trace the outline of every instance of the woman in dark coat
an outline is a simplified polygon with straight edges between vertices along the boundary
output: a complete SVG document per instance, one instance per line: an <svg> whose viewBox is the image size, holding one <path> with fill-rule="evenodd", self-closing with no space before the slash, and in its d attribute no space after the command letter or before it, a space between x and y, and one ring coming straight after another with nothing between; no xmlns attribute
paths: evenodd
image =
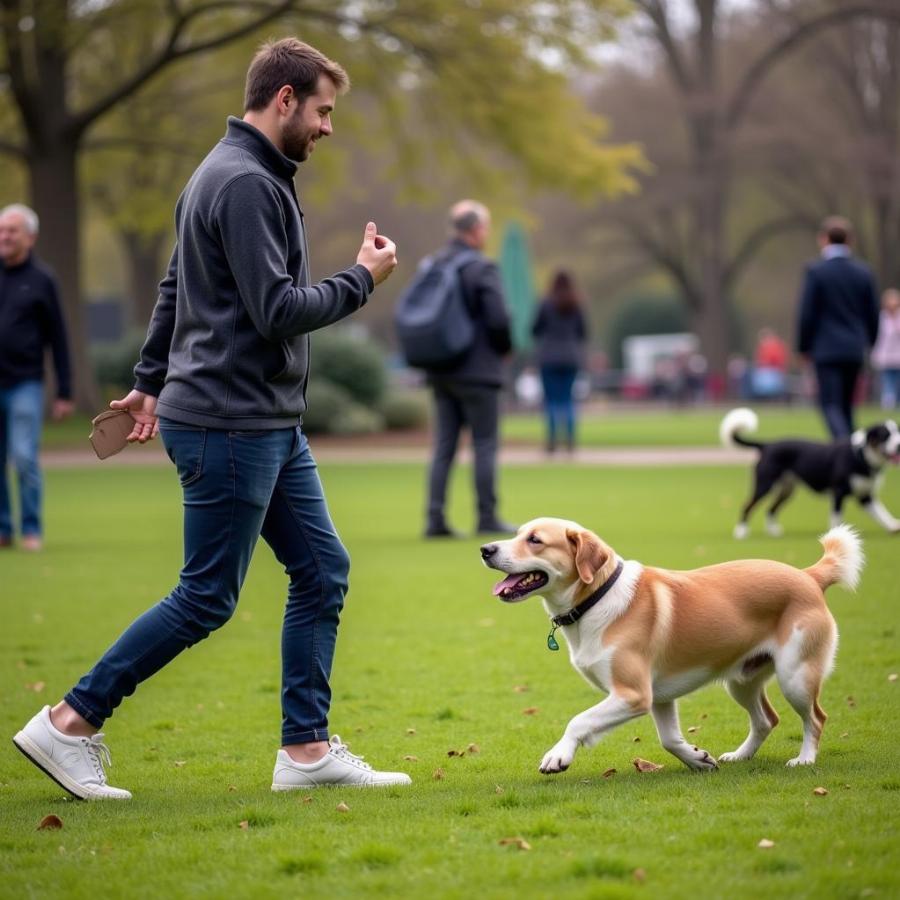
<svg viewBox="0 0 900 900"><path fill-rule="evenodd" d="M560 433L564 430L567 449L571 452L575 445L576 414L573 390L576 377L583 364L583 357L588 335L586 321L582 309L582 301L571 276L566 271L559 271L553 277L547 297L541 303L531 331L536 340L536 356L542 379L547 427L547 450L551 453L555 451Z"/></svg>

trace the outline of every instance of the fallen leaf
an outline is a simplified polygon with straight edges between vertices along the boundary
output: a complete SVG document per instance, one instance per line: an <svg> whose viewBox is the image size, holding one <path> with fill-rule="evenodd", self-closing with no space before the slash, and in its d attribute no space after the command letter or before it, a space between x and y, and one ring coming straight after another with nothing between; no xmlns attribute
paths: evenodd
<svg viewBox="0 0 900 900"><path fill-rule="evenodd" d="M174 766L178 768L183 767L187 764L185 760L176 760L178 761L174 761Z"/></svg>
<svg viewBox="0 0 900 900"><path fill-rule="evenodd" d="M447 751L447 757L462 757L465 755L465 751L461 750L452 749Z"/></svg>
<svg viewBox="0 0 900 900"><path fill-rule="evenodd" d="M529 691L529 687L526 685L516 685L513 690L517 693L524 693Z"/></svg>
<svg viewBox="0 0 900 900"><path fill-rule="evenodd" d="M340 812L350 812L350 807L343 801L336 805L336 810Z"/></svg>
<svg viewBox="0 0 900 900"><path fill-rule="evenodd" d="M632 738L632 742L637 743L641 741L641 739L639 736L635 736Z"/></svg>
<svg viewBox="0 0 900 900"><path fill-rule="evenodd" d="M310 796L304 796L301 802L304 804L309 804L313 802L314 801L314 797Z"/></svg>
<svg viewBox="0 0 900 900"><path fill-rule="evenodd" d="M231 792L236 792L238 788L234 785L229 785L228 787L228 791Z"/></svg>
<svg viewBox="0 0 900 900"><path fill-rule="evenodd" d="M407 728L406 730L406 734L409 735L415 735L416 733L416 729L414 728Z"/></svg>
<svg viewBox="0 0 900 900"><path fill-rule="evenodd" d="M819 786L813 789L813 794L819 796L826 796L828 793L827 789L821 786Z"/></svg>
<svg viewBox="0 0 900 900"><path fill-rule="evenodd" d="M656 771L665 767L661 764L657 764L641 758L633 758L633 763L638 772L644 773Z"/></svg>
<svg viewBox="0 0 900 900"><path fill-rule="evenodd" d="M531 846L523 837L509 837L507 838L500 839L498 843L502 846L513 845L522 850L531 850Z"/></svg>
<svg viewBox="0 0 900 900"><path fill-rule="evenodd" d="M697 732L700 728L696 726L692 726L687 729L687 732L690 734Z"/></svg>
<svg viewBox="0 0 900 900"><path fill-rule="evenodd" d="M525 715L536 715L539 711L539 707L527 707L521 712Z"/></svg>
<svg viewBox="0 0 900 900"><path fill-rule="evenodd" d="M239 823L239 827L241 830L245 830L245 831L249 829L249 822L248 820L244 820Z"/></svg>
<svg viewBox="0 0 900 900"><path fill-rule="evenodd" d="M840 738L845 738L849 736L849 732L844 732L840 734Z"/></svg>
<svg viewBox="0 0 900 900"><path fill-rule="evenodd" d="M418 762L418 757L414 755L406 755L402 758L406 761Z"/></svg>
<svg viewBox="0 0 900 900"><path fill-rule="evenodd" d="M769 849L775 846L775 843L768 839L764 838L759 841L757 847L763 849Z"/></svg>
<svg viewBox="0 0 900 900"><path fill-rule="evenodd" d="M496 785L495 788L495 794L499 795L503 793L503 789L500 785Z"/></svg>
<svg viewBox="0 0 900 900"><path fill-rule="evenodd" d="M475 754L480 753L480 749L478 745L474 743L470 743L466 749L468 753Z"/></svg>
<svg viewBox="0 0 900 900"><path fill-rule="evenodd" d="M700 718L703 720L707 719L708 718L708 714L704 714L701 714Z"/></svg>
<svg viewBox="0 0 900 900"><path fill-rule="evenodd" d="M41 681L38 681L34 683L27 686L35 693L40 693L44 690L45 686L45 682Z"/></svg>
<svg viewBox="0 0 900 900"><path fill-rule="evenodd" d="M633 877L637 882L642 883L646 880L646 871L642 868L636 868L633 873Z"/></svg>
<svg viewBox="0 0 900 900"><path fill-rule="evenodd" d="M848 706L852 708L856 706L856 702L854 697L851 695L846 698L846 703L847 701Z"/></svg>
<svg viewBox="0 0 900 900"><path fill-rule="evenodd" d="M896 673L892 673L888 675L888 681L891 682L896 682L898 679L898 674Z"/></svg>
<svg viewBox="0 0 900 900"><path fill-rule="evenodd" d="M616 774L617 774L617 768L609 768L602 773L602 778L609 778Z"/></svg>
<svg viewBox="0 0 900 900"><path fill-rule="evenodd" d="M444 772L442 768L438 768L434 771L432 776L433 780L442 780L444 777Z"/></svg>
<svg viewBox="0 0 900 900"><path fill-rule="evenodd" d="M53 814L50 814L43 817L36 830L57 830L63 828L63 822L59 817Z"/></svg>

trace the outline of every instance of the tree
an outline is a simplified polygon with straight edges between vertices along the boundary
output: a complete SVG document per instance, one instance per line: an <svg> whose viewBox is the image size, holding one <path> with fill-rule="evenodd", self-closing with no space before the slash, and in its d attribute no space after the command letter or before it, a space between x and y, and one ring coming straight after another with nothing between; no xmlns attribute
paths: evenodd
<svg viewBox="0 0 900 900"><path fill-rule="evenodd" d="M342 0L329 4L292 0L118 0L0 0L0 75L5 77L19 121L18 133L0 141L0 151L19 159L27 167L33 204L44 222L42 245L59 278L71 330L79 400L83 406L95 406L79 299L79 157L91 129L165 71L183 60L197 58L259 32L261 27L277 21L326 26L341 44L342 60L351 56L394 116L402 117L415 88L423 86L464 129L499 140L499 147L522 162L522 170L532 182L548 178L611 190L626 186L624 168L639 157L634 149L601 147L602 122L586 113L567 91L564 76L549 69L545 60L551 51L562 61L582 55L585 42L609 27L608 8L620 4L571 0L531 4L500 0L461 4L451 0L422 0L406 3L389 0ZM566 147L568 164L562 176L544 148L512 124L533 118L536 102L555 114L568 128L545 133L552 148ZM398 91L397 75L402 75L410 91Z"/></svg>

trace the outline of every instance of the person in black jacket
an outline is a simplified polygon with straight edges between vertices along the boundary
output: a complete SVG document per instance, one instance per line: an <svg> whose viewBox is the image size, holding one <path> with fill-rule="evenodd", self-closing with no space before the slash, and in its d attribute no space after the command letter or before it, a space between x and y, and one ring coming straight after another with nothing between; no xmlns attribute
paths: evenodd
<svg viewBox="0 0 900 900"><path fill-rule="evenodd" d="M447 485L462 429L467 425L471 432L474 455L474 476L477 501L477 530L479 534L514 533L516 528L498 517L495 485L498 442L500 393L504 378L504 357L512 349L510 323L498 266L481 254L490 233L490 214L486 207L472 200L461 200L450 209L450 242L432 258L437 263L469 250L479 251L479 256L461 268L460 279L467 305L475 326L473 344L451 369L428 372L435 408L435 428L429 477L425 537L451 537L459 535L447 524L445 509Z"/></svg>
<svg viewBox="0 0 900 900"><path fill-rule="evenodd" d="M335 784L366 786L410 783L406 773L377 772L329 732L330 677L340 615L348 585L349 556L333 525L300 417L306 409L309 333L354 313L396 266L396 247L369 222L355 264L312 285L304 222L293 184L297 163L307 159L318 140L332 133L331 117L337 94L349 86L345 70L310 46L290 37L263 45L248 70L243 119L229 117L226 134L195 171L176 205L176 244L135 372L136 388L112 407L127 410L135 423L129 439L144 442L159 433L176 469L184 497L184 563L176 586L163 600L138 617L55 707L44 706L13 738L19 750L72 795L85 799L130 799L129 791L108 785L104 768L109 753L98 732L119 704L144 681L231 618L259 536L267 542L289 578L282 630L281 746L276 755L272 790L283 791Z"/></svg>
<svg viewBox="0 0 900 900"><path fill-rule="evenodd" d="M584 353L588 334L580 296L570 274L560 270L553 277L547 296L540 305L531 331L536 341L536 355L541 374L547 430L547 451L552 454L556 450L558 433L564 430L567 448L570 453L575 449L576 414L573 390L577 375L584 362Z"/></svg>
<svg viewBox="0 0 900 900"><path fill-rule="evenodd" d="M879 301L874 277L867 266L853 257L851 249L852 227L847 219L833 215L824 220L818 237L822 258L807 267L799 305L797 351L815 365L820 404L826 424L835 439L847 437L854 432L853 407L857 381L867 353L877 340L879 319Z"/></svg>
<svg viewBox="0 0 900 900"><path fill-rule="evenodd" d="M0 210L0 389L0 547L10 547L13 542L13 525L6 471L7 458L11 458L18 477L22 550L37 551L42 548L42 477L39 465L39 448L44 409L44 356L47 346L51 349L56 377L56 396L51 407L52 417L59 420L73 413L70 362L65 325L54 277L34 256L32 250L38 236L39 220L33 210L21 204L13 204Z"/></svg>

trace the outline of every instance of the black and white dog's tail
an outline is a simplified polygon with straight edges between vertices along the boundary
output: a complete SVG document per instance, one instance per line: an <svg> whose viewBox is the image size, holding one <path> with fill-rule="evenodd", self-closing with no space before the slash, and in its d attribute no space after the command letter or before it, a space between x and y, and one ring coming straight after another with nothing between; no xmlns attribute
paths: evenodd
<svg viewBox="0 0 900 900"><path fill-rule="evenodd" d="M727 447L735 447L740 446L761 449L766 445L760 442L749 440L744 433L755 433L758 427L758 417L750 408L736 408L727 413L720 424L719 434L722 444Z"/></svg>

